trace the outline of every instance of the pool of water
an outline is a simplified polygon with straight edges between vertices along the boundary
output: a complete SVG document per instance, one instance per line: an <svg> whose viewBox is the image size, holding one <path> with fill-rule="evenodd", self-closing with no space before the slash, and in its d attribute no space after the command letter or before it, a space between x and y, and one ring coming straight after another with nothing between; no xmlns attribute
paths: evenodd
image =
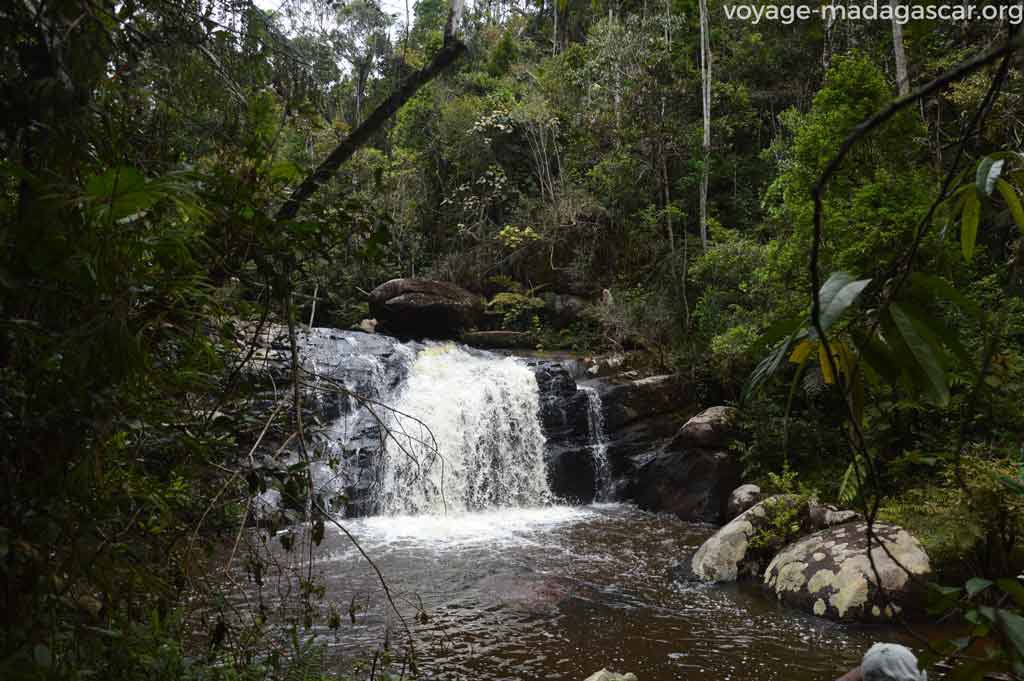
<svg viewBox="0 0 1024 681"><path fill-rule="evenodd" d="M756 585L708 585L674 579L672 566L688 559L714 528L643 513L628 505L604 504L591 506L509 509L464 515L380 517L341 521L380 569L415 642L418 675L425 678L484 681L545 679L581 681L600 668L635 672L640 680L791 681L830 680L852 668L870 643L881 640L909 642L900 631L842 625L785 608L766 596ZM320 630L331 660L340 665L381 646L387 628L394 649L403 647L404 627L387 603L377 575L348 538L329 524L325 538L314 554L314 570L326 587L324 599L344 615L338 631Z"/></svg>

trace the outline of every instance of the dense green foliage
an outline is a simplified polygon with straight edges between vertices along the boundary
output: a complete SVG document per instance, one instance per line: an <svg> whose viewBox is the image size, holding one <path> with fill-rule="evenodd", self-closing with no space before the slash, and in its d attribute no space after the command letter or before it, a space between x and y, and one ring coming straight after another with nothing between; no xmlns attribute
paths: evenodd
<svg viewBox="0 0 1024 681"><path fill-rule="evenodd" d="M239 364L238 321L306 319L315 310L315 323L347 328L367 315L365 291L393 276L432 276L481 292L506 328L531 331L542 346L593 352L640 350L648 364L688 375L695 394L742 398L751 436L741 454L751 479L802 480L822 498L856 504L921 535L946 580L982 579L942 595L967 614L975 635L1005 643L992 668L1023 664L1024 624L1017 572L1022 567L1024 404L1022 77L1015 61L1003 80L994 62L914 102L858 142L826 189L820 258L825 346L809 316L815 184L851 130L896 97L891 27L885 22L750 24L725 21L721 2L711 2L711 152L703 156L698 3L486 3L468 8L463 26L468 55L421 91L290 221L273 220L287 194L408 75L440 49L447 5L419 0L400 22L368 0L339 4L291 0L272 13L243 2L39 0L0 7L0 431L5 483L0 493L1 667L3 678L285 676L277 652L251 665L261 630L228 628L221 614L208 631L190 628L183 590L220 614L225 606L203 578L210 547L233 541L249 491L267 483L236 474L263 425L251 418ZM912 84L922 84L1008 34L995 23L913 22L904 29ZM572 293L593 302L589 313L563 329L545 327L543 293ZM702 244L699 192L707 172L709 241ZM292 669L314 654L295 638ZM278 472L276 482L301 491L303 480ZM228 642L234 665L210 666ZM942 179L952 166L954 183L942 198Z"/></svg>

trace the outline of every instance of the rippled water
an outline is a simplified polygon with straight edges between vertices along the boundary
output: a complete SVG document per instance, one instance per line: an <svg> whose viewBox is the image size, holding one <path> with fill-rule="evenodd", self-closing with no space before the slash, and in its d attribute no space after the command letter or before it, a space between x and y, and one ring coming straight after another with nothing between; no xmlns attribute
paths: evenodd
<svg viewBox="0 0 1024 681"><path fill-rule="evenodd" d="M375 517L343 522L381 569L416 639L420 675L440 679L562 679L580 681L600 668L636 672L641 681L669 680L796 681L833 679L853 666L874 640L903 640L899 632L844 626L778 606L754 585L717 586L673 581L671 566L689 557L713 529L639 512L628 505L503 510L458 516ZM332 659L340 662L379 646L389 619L397 642L401 625L389 614L377 577L351 543L335 527L317 550L316 567L327 584L326 598L346 613L353 602L359 611L354 625L346 619L340 630L325 637ZM426 623L414 620L420 604L427 614Z"/></svg>

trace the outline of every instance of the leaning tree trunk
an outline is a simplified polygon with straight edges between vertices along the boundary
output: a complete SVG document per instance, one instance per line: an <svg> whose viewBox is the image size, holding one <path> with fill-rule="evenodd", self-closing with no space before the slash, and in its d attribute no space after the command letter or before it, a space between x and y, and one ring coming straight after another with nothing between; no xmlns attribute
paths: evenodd
<svg viewBox="0 0 1024 681"><path fill-rule="evenodd" d="M903 42L903 28L901 23L897 20L894 10L892 21L893 45L898 93L901 97L909 94L910 90L907 61L906 55ZM894 9L900 5L900 0L890 0L890 4Z"/></svg>
<svg viewBox="0 0 1024 681"><path fill-rule="evenodd" d="M699 0L701 48L702 104L703 128L703 137L702 148L703 154L702 171L700 187L700 232L702 244L706 249L708 240L707 225L707 206L711 140L710 122L711 78L711 54L710 50L707 0Z"/></svg>

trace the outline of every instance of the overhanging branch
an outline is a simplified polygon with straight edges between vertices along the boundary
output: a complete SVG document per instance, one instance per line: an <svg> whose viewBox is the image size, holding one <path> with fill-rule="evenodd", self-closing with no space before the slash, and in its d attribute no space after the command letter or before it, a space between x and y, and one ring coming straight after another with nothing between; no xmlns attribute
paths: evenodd
<svg viewBox="0 0 1024 681"><path fill-rule="evenodd" d="M292 219L296 216L302 204L316 192L320 186L331 178L343 164L379 130L420 88L432 80L462 55L466 48L465 43L453 38L438 52L427 66L406 78L397 90L382 103L353 131L339 144L314 172L305 178L275 215L275 221L280 222Z"/></svg>

